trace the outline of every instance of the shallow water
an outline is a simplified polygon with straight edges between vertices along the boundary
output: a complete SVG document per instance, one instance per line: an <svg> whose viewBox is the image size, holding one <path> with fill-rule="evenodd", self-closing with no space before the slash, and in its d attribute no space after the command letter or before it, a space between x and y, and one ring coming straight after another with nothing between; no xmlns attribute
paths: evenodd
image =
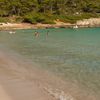
<svg viewBox="0 0 100 100"><path fill-rule="evenodd" d="M61 76L62 77L66 80L68 79L77 84L87 89L87 91L94 92L95 94L99 96L100 94L100 28L87 28L73 29L67 28L69 29L65 29L61 28L63 29L41 29L37 30L40 34L40 37L36 38L34 37L34 33L36 30L18 30L17 29L16 34L9 34L9 32L8 31L4 31L0 32L0 48L1 48L14 52L11 54L17 53L21 55L29 60L34 62L40 65L40 67L52 72L57 75ZM49 32L48 36L46 36L46 32L49 30Z"/></svg>

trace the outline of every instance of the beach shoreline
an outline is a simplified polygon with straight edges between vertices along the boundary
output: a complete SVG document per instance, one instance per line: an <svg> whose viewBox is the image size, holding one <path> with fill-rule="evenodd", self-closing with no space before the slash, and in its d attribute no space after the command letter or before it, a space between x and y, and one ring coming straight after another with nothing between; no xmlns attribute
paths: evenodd
<svg viewBox="0 0 100 100"><path fill-rule="evenodd" d="M62 21L55 21L55 24L43 24L39 23L35 24L23 23L0 23L0 30L4 30L19 29L39 29L54 28L77 28L92 27L100 27L100 18L91 18L89 19L79 20L75 23L74 24L61 22Z"/></svg>
<svg viewBox="0 0 100 100"><path fill-rule="evenodd" d="M3 100L34 100L32 99L39 100L56 100L56 99L42 88L41 89L41 84L39 83L37 78L39 77L37 76L38 77L34 76L32 79L31 73L28 72L32 70L26 69L27 65L23 66L23 63L19 62L21 61L15 62L18 60L14 57L13 57L5 52L4 52L0 50L0 66L1 64L0 69L0 96L2 99ZM34 73L32 74L36 75Z"/></svg>
<svg viewBox="0 0 100 100"><path fill-rule="evenodd" d="M1 100L34 100L32 99L39 100L68 100L66 99L72 100L76 100L72 97L73 96L66 91L66 92L62 89L65 89L66 83L59 78L58 78L51 74L47 71L33 67L33 64L29 62L25 59L22 60L22 59L19 54L16 59L15 55L13 56L12 54L5 52L7 50L0 50L0 66L1 64L0 71L0 94L1 92L0 97L4 98ZM38 66L36 65L34 64L34 66Z"/></svg>

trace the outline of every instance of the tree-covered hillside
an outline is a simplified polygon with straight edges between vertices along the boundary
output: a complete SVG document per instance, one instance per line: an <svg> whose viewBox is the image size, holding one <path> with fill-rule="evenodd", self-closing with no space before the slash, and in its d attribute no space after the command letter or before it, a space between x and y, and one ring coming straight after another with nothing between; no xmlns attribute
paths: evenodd
<svg viewBox="0 0 100 100"><path fill-rule="evenodd" d="M55 19L59 19L66 22L74 22L79 19L94 17L99 17L100 15L100 0L0 0L0 21L5 21L9 20L10 17L13 21L12 16L16 16L15 17L14 21L21 21L33 23L41 22L42 23L53 23L54 18Z"/></svg>

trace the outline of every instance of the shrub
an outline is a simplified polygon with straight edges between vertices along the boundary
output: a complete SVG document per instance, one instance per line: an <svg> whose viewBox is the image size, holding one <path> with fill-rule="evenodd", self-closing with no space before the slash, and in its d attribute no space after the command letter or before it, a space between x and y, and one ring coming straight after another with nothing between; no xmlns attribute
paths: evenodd
<svg viewBox="0 0 100 100"><path fill-rule="evenodd" d="M39 23L48 24L54 24L53 20L48 18L50 18L50 17L44 14L40 13L30 12L32 13L30 13L25 16L24 17L24 22L27 22L33 24Z"/></svg>
<svg viewBox="0 0 100 100"><path fill-rule="evenodd" d="M30 13L25 16L24 17L24 22L28 22L34 24L38 22L40 23L44 21L45 20L44 16L41 15L43 14L40 14L32 12L33 13Z"/></svg>
<svg viewBox="0 0 100 100"><path fill-rule="evenodd" d="M9 22L9 19L4 17L0 17L0 22L5 22L3 23Z"/></svg>
<svg viewBox="0 0 100 100"><path fill-rule="evenodd" d="M19 16L18 15L15 19L15 22L23 22L23 18Z"/></svg>

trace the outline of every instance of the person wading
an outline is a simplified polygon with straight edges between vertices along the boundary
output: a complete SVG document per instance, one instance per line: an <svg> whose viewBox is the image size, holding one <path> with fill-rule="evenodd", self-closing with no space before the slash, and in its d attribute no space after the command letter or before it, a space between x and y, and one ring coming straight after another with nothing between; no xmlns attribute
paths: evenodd
<svg viewBox="0 0 100 100"><path fill-rule="evenodd" d="M39 32L35 32L34 35L37 39L38 38L40 33Z"/></svg>

